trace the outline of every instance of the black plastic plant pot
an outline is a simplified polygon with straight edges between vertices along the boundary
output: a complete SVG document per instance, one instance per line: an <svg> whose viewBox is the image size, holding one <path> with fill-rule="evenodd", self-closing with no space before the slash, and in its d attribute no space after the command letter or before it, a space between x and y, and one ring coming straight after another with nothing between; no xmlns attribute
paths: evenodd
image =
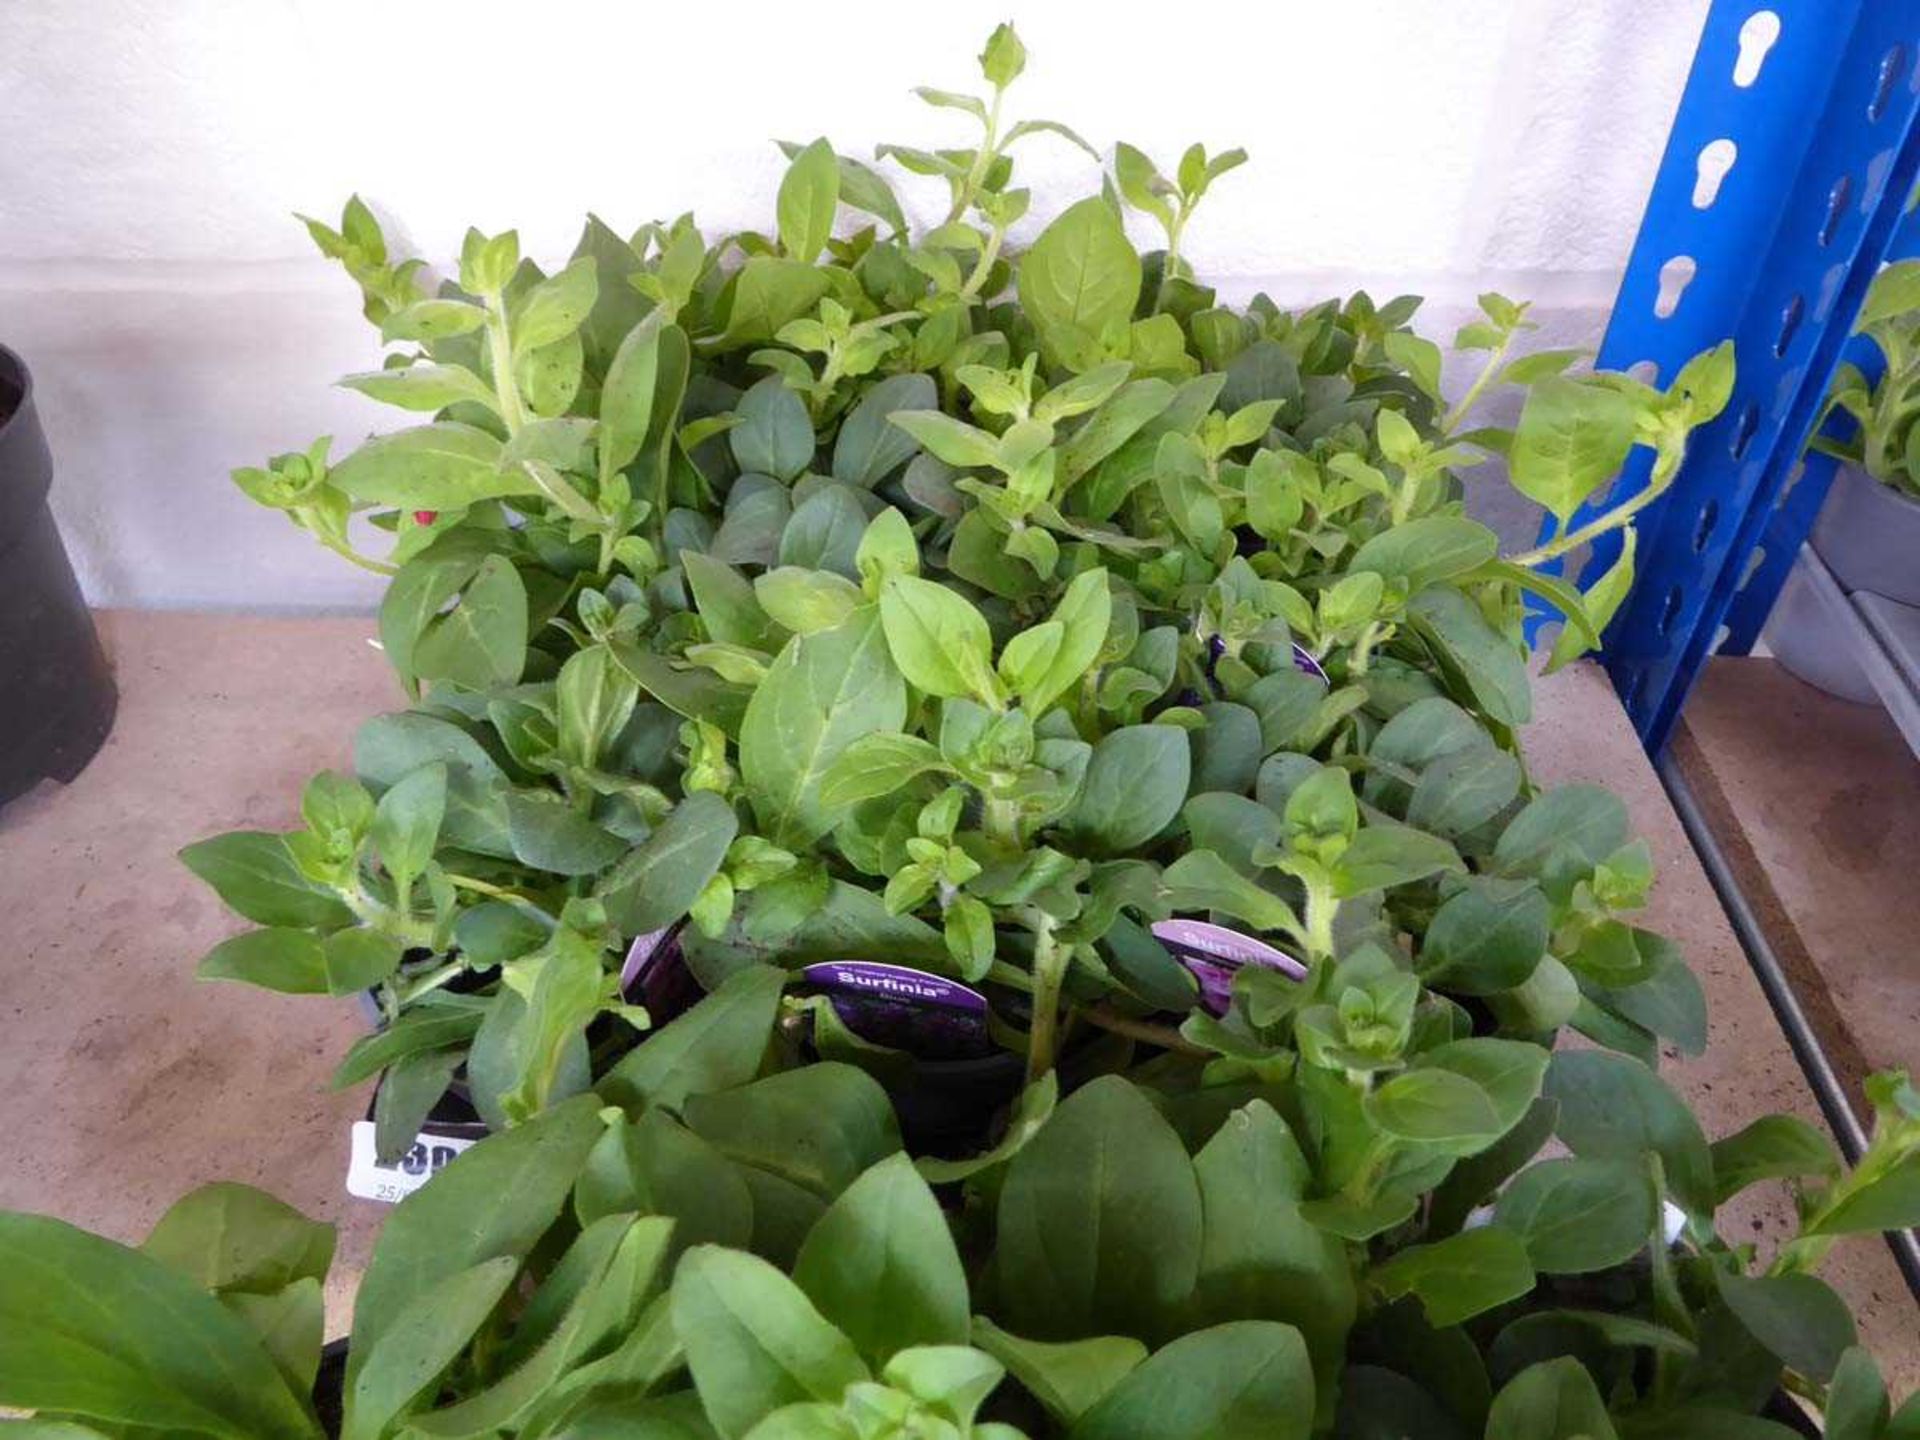
<svg viewBox="0 0 1920 1440"><path fill-rule="evenodd" d="M45 780L72 781L98 751L111 729L118 700L108 664L48 505L52 459L35 411L31 375L18 355L0 345L0 576L5 576L6 596L0 607L0 806Z"/></svg>
<svg viewBox="0 0 1920 1440"><path fill-rule="evenodd" d="M325 1434L333 1438L341 1433L344 1417L344 1386L348 1352L348 1340L340 1339L326 1344L322 1350L312 1394L315 1411Z"/></svg>

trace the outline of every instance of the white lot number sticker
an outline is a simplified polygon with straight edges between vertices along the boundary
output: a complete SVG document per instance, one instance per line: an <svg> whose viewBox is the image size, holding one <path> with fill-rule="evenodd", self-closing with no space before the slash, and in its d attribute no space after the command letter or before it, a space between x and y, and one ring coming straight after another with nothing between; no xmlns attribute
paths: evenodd
<svg viewBox="0 0 1920 1440"><path fill-rule="evenodd" d="M375 1123L361 1120L352 1125L350 1164L345 1188L353 1196L395 1204L418 1189L462 1151L476 1143L476 1139L421 1133L406 1153L392 1167L376 1163Z"/></svg>

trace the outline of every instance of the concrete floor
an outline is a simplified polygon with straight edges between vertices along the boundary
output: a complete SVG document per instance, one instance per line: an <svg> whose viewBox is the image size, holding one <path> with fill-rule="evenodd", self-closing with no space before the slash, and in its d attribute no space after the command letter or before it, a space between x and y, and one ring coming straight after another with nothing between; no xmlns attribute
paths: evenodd
<svg viewBox="0 0 1920 1440"><path fill-rule="evenodd" d="M193 981L193 962L239 924L173 857L183 843L227 828L292 826L300 785L315 768L346 765L352 731L360 719L401 702L363 620L285 620L114 611L101 618L123 691L117 730L97 760L66 790L47 787L0 812L0 912L10 917L12 953L0 974L0 1133L13 1141L0 1165L0 1206L56 1213L119 1238L140 1238L172 1198L199 1182L224 1177L256 1183L343 1230L330 1301L330 1331L345 1329L346 1301L385 1207L344 1196L348 1127L364 1111L366 1092L330 1093L325 1078L361 1026L350 1006ZM1600 671L1579 665L1541 682L1527 752L1543 781L1598 780L1620 791L1659 859L1661 876L1647 922L1683 943L1712 1004L1712 1044L1704 1060L1675 1063L1668 1074L1700 1110L1710 1135L1727 1134L1767 1110L1788 1109L1819 1123L1817 1109L1657 781ZM1920 1315L1882 1243L1857 1239L1839 1249L1827 1274L1849 1297L1898 1394L1920 1387ZM1791 1223L1783 1193L1755 1191L1731 1219L1730 1236L1766 1245Z"/></svg>
<svg viewBox="0 0 1920 1440"><path fill-rule="evenodd" d="M1754 905L1834 1066L1849 1089L1864 1124L1871 1120L1859 1083L1871 1071L1893 1066L1920 1069L1920 890L1912 881L1920 846L1920 765L1884 709L1837 699L1797 679L1770 658L1722 658L1711 662L1683 714L1674 750L1750 903Z"/></svg>

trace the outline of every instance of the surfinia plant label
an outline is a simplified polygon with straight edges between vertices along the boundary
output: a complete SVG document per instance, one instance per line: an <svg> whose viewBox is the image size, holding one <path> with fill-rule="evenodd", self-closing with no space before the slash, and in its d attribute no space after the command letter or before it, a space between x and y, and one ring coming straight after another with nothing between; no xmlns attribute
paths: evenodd
<svg viewBox="0 0 1920 1440"><path fill-rule="evenodd" d="M826 962L805 967L801 979L825 994L837 1019L860 1039L927 1059L955 1059L990 1053L993 1048L987 1030L988 1002L983 994L955 981L917 969L878 962Z"/></svg>
<svg viewBox="0 0 1920 1440"><path fill-rule="evenodd" d="M1222 925L1191 919L1170 919L1153 924L1149 931L1199 982L1201 1003L1212 1015L1224 1015L1231 1006L1233 976L1246 965L1257 965L1280 972L1296 980L1306 980L1309 970L1299 960L1264 942Z"/></svg>

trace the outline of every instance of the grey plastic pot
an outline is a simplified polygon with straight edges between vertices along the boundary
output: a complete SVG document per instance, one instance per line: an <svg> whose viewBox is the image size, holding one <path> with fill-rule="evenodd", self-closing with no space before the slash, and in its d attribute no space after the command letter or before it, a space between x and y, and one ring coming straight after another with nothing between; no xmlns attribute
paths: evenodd
<svg viewBox="0 0 1920 1440"><path fill-rule="evenodd" d="M95 754L111 729L117 698L109 668L47 502L53 462L35 410L31 374L18 355L0 345L0 576L5 576L6 594L0 605L0 806L47 778L70 782Z"/></svg>
<svg viewBox="0 0 1920 1440"><path fill-rule="evenodd" d="M1810 548L1831 577L1831 584L1811 569L1807 555L1799 557L1767 623L1766 643L1780 663L1797 677L1833 695L1860 703L1878 703L1879 697L1857 655L1864 629L1851 611L1851 596L1860 591L1912 606L1920 606L1920 499L1874 479L1862 468L1848 464L1838 468L1810 539Z"/></svg>
<svg viewBox="0 0 1920 1440"><path fill-rule="evenodd" d="M1812 534L1813 546L1846 593L1865 591L1906 605L1920 606L1920 499L1871 477L1861 468L1849 465L1838 468Z"/></svg>
<svg viewBox="0 0 1920 1440"><path fill-rule="evenodd" d="M1879 697L1857 656L1860 626L1846 611L1852 604L1835 584L1812 571L1821 562L1805 551L1798 557L1767 621L1763 639L1776 660L1795 677L1831 695L1858 703L1878 703Z"/></svg>

